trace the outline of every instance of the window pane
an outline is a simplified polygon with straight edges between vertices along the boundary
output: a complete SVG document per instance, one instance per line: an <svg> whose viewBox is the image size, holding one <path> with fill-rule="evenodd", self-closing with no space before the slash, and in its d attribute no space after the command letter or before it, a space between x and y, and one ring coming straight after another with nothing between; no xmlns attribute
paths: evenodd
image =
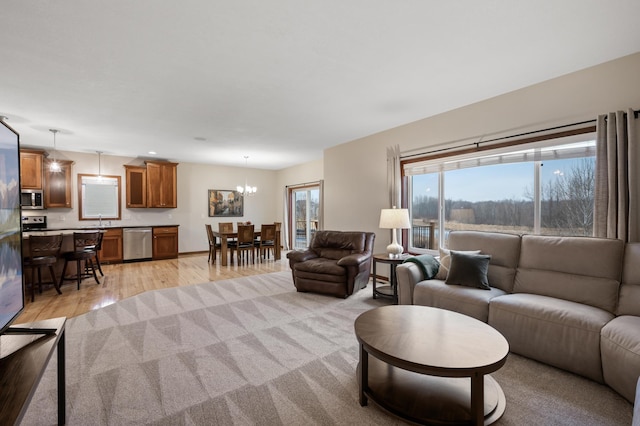
<svg viewBox="0 0 640 426"><path fill-rule="evenodd" d="M291 245L296 249L304 249L308 248L312 237L318 229L320 216L320 192L319 187L310 187L306 188L292 190L293 202L294 202L293 227L294 232L293 239L294 243Z"/></svg>
<svg viewBox="0 0 640 426"><path fill-rule="evenodd" d="M475 230L517 233L532 233L534 224L534 162L504 164L456 170L446 172L444 176L445 211L445 235L452 230Z"/></svg>
<svg viewBox="0 0 640 426"><path fill-rule="evenodd" d="M411 208L412 224L410 246L415 248L438 249L437 229L439 204L438 191L438 173L427 174L412 176L412 204Z"/></svg>
<svg viewBox="0 0 640 426"><path fill-rule="evenodd" d="M541 169L541 228L540 233L544 235L588 236L592 235L593 221L595 168L595 157L574 159L546 161Z"/></svg>

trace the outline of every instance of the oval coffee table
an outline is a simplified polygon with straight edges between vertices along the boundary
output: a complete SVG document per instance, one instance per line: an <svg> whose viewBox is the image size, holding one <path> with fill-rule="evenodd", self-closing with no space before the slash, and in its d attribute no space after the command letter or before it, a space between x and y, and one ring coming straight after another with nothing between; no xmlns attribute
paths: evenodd
<svg viewBox="0 0 640 426"><path fill-rule="evenodd" d="M430 307L409 305L396 305L375 308L360 315L355 322L355 333L360 345L360 361L358 367L359 396L361 406L366 406L369 398L391 414L418 424L473 424L477 425L490 424L499 419L505 411L506 403L504 393L498 383L488 374L501 368L506 361L509 349L508 342L499 332L487 324L468 316L454 312Z"/></svg>

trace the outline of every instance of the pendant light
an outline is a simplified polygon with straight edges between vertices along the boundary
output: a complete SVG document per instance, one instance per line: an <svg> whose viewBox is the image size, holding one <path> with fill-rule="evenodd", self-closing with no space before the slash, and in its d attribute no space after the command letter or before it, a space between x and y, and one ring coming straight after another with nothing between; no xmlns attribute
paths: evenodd
<svg viewBox="0 0 640 426"><path fill-rule="evenodd" d="M102 151L96 151L98 155L98 179L102 179L101 170L101 157Z"/></svg>
<svg viewBox="0 0 640 426"><path fill-rule="evenodd" d="M102 151L96 151L98 154L98 180L102 180L102 160L101 162L102 155Z"/></svg>
<svg viewBox="0 0 640 426"><path fill-rule="evenodd" d="M49 170L52 172L59 172L61 171L61 167L59 163L57 162L56 157L57 153L56 142L56 135L59 131L56 129L49 129L49 131L53 133L53 158L50 164L49 165Z"/></svg>
<svg viewBox="0 0 640 426"><path fill-rule="evenodd" d="M237 191L244 195L248 195L249 196L254 195L257 191L257 187L253 186L249 186L247 183L247 178L245 173L245 183L244 187L242 186L237 186ZM248 156L244 156L245 160L245 167L247 166L248 158Z"/></svg>

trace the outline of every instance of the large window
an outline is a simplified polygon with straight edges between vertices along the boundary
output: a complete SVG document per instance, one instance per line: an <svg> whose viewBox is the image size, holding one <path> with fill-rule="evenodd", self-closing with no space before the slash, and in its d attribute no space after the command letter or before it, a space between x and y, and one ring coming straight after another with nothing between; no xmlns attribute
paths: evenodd
<svg viewBox="0 0 640 426"><path fill-rule="evenodd" d="M552 235L591 235L593 222L595 151L595 143L592 133L561 139L551 139L532 144L504 147L491 151L408 162L403 165L404 171L408 178L409 205L413 226L409 234L409 246L415 251L438 248L442 244L446 245L447 235L451 230L475 230Z"/></svg>

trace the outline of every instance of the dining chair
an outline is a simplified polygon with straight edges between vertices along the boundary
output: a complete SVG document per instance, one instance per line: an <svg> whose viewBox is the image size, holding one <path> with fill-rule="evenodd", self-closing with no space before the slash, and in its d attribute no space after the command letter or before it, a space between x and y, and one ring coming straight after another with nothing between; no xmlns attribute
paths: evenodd
<svg viewBox="0 0 640 426"><path fill-rule="evenodd" d="M205 224L209 245L209 253L208 262L216 262L216 255L217 251L221 249L221 244L217 240L213 233L212 226L209 224Z"/></svg>
<svg viewBox="0 0 640 426"><path fill-rule="evenodd" d="M222 233L233 233L234 231L233 222L221 222L218 224L219 232ZM237 239L234 237L227 237L227 248L230 253L231 251L231 261L233 261L233 256L234 248L237 244Z"/></svg>
<svg viewBox="0 0 640 426"><path fill-rule="evenodd" d="M35 288L37 283L40 293L42 293L42 288L43 284L53 284L58 294L62 294L57 280L55 276L54 266L58 261L63 239L63 234L60 234L43 236L31 235L28 240L29 246L29 256L24 259L23 264L26 268L31 268L31 302L34 302ZM43 283L41 269L43 267L48 267L49 272L52 282ZM37 282L35 278L37 271Z"/></svg>
<svg viewBox="0 0 640 426"><path fill-rule="evenodd" d="M235 247L231 249L236 251L236 255L239 265L241 260L250 257L252 262L255 263L254 252L255 248L254 239L254 225L239 225L238 228L238 235L237 242Z"/></svg>
<svg viewBox="0 0 640 426"><path fill-rule="evenodd" d="M233 223L231 222L221 222L218 224L219 230L219 232L223 233L224 232L233 232Z"/></svg>
<svg viewBox="0 0 640 426"><path fill-rule="evenodd" d="M267 259L266 253L269 251L273 252L275 248L276 230L276 224L262 224L261 226L260 237L256 244L256 250L258 253L260 259Z"/></svg>
<svg viewBox="0 0 640 426"><path fill-rule="evenodd" d="M62 256L65 260L60 281L60 287L65 280L77 281L77 288L80 289L80 284L83 279L93 276L97 284L100 284L96 271L96 266L93 264L96 259L96 247L101 233L98 231L94 232L73 232L74 250L69 252L65 252ZM65 276L69 262L76 262L76 274L68 277ZM84 261L84 269L82 264Z"/></svg>

